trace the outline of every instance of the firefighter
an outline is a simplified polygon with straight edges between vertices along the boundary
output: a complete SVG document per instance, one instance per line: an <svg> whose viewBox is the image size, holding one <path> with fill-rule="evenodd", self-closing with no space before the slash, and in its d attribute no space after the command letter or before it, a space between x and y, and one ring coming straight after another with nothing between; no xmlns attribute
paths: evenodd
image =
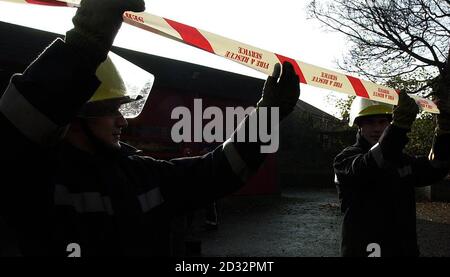
<svg viewBox="0 0 450 277"><path fill-rule="evenodd" d="M74 27L66 33L65 40L57 39L21 74L14 75L0 102L0 117L2 154L1 158L3 182L0 191L0 212L4 220L14 232L20 254L26 256L47 256L144 255L171 256L170 220L173 216L202 206L239 188L258 168L264 159L259 142L237 142L236 137L239 131L249 127L251 117L259 117L259 111L264 107L279 107L280 121L291 112L299 96L299 80L291 64L276 65L272 76L268 77L263 90L263 95L256 108L241 124L229 140L204 156L163 161L140 155L138 150L120 141L120 136L127 123L125 116L136 116L145 104L151 84L151 76L147 73L148 83L137 90L128 84L113 56L108 53L122 22L122 14L126 11L140 12L145 9L143 0L83 0L73 19Z"/></svg>
<svg viewBox="0 0 450 277"><path fill-rule="evenodd" d="M349 125L357 124L358 128L356 143L348 147L335 157L334 164L335 179L343 215L341 249L341 256L419 256L419 251L417 243L415 194L414 187L431 185L445 177L449 171L450 149L450 110L448 100L439 102L438 106L441 112L438 116L438 124L431 153L428 157L414 157L404 154L403 150L408 141L407 134L409 132L419 110L414 100L402 91L399 95L398 105L394 110L392 106L357 97L353 102L351 108Z"/></svg>

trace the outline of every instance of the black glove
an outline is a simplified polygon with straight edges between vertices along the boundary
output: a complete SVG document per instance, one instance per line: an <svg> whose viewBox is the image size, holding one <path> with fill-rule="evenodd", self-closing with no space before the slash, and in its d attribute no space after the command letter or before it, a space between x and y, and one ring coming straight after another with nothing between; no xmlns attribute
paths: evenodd
<svg viewBox="0 0 450 277"><path fill-rule="evenodd" d="M411 129L411 127L416 118L419 111L419 107L415 102L415 100L408 96L408 95L405 91L401 91L399 95L399 99L397 107L393 110L393 119L392 124L403 129Z"/></svg>
<svg viewBox="0 0 450 277"><path fill-rule="evenodd" d="M281 77L280 76L280 64L276 64L273 71L272 76L269 76L266 81L263 89L263 93L262 97L256 107L279 107L280 117L280 121L291 113L297 102L300 94L299 78L290 62L284 62Z"/></svg>
<svg viewBox="0 0 450 277"><path fill-rule="evenodd" d="M108 53L111 47L115 37L119 30L123 21L123 13L126 11L141 12L145 10L145 2L142 0L82 0L79 8L73 18L74 28L68 31L65 39L66 43L82 51L82 54L87 55L88 59L92 59L93 64L97 66L106 59Z"/></svg>

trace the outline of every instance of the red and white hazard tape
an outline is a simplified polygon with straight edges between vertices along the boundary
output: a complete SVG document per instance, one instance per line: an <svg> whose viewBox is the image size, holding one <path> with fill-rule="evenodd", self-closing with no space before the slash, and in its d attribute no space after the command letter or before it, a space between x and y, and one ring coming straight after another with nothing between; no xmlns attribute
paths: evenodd
<svg viewBox="0 0 450 277"><path fill-rule="evenodd" d="M299 61L246 44L236 41L202 30L168 19L150 14L145 12L139 13L126 12L123 20L127 23L151 32L197 47L206 51L229 59L269 75L272 73L274 65L281 62L288 61L292 63L302 83L350 95L354 95L389 104L397 105L398 101L398 93L394 89L371 82ZM62 0L58 1L52 0L0 0L10 2L60 6L77 6L82 0ZM437 106L430 100L416 96L412 96L423 111L434 113L439 113Z"/></svg>

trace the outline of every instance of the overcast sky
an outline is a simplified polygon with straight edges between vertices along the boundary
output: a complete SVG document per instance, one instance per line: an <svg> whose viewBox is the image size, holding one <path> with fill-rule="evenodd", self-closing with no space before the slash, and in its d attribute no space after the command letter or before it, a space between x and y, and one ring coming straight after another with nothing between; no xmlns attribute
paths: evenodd
<svg viewBox="0 0 450 277"><path fill-rule="evenodd" d="M186 24L292 58L327 68L336 69L335 60L340 58L347 46L343 37L336 33L325 32L319 23L313 20L307 20L305 6L308 1L288 0L269 1L265 0L163 0L146 0L146 12L161 16ZM221 69L263 79L267 78L263 74L244 66L203 51L124 24L115 41L115 45L147 53ZM0 21L9 22L62 34L73 26L71 20L75 10L71 8L49 7L32 5L7 3L0 0ZM326 101L328 95L342 96L342 95L302 84L301 89L301 99L329 113L336 113L334 106Z"/></svg>

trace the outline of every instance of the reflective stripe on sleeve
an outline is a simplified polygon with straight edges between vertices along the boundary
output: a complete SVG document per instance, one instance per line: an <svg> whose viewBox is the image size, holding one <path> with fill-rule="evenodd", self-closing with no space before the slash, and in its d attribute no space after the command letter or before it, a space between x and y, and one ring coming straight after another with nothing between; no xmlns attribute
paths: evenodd
<svg viewBox="0 0 450 277"><path fill-rule="evenodd" d="M144 213L149 211L154 208L162 204L164 201L161 191L160 191L159 187L158 187L140 195L138 195L138 199L142 209Z"/></svg>
<svg viewBox="0 0 450 277"><path fill-rule="evenodd" d="M336 184L340 184L339 181L338 177L335 173L334 178L334 183Z"/></svg>
<svg viewBox="0 0 450 277"><path fill-rule="evenodd" d="M94 192L72 193L68 191L67 187L60 185L55 185L55 189L54 196L55 205L64 206L70 206L74 208L78 213L101 212L105 212L110 215L113 215L113 211L112 207L111 200L108 196L103 196L98 192Z"/></svg>
<svg viewBox="0 0 450 277"><path fill-rule="evenodd" d="M434 151L434 147L433 147L430 152L428 156L428 159L432 167L438 169L443 169L450 168L450 161L445 161L437 160Z"/></svg>
<svg viewBox="0 0 450 277"><path fill-rule="evenodd" d="M28 102L16 88L13 83L10 83L2 98L0 100L0 110L9 121L21 132L29 139L41 145L47 145L62 137L66 130L66 127L60 127L54 123Z"/></svg>
<svg viewBox="0 0 450 277"><path fill-rule="evenodd" d="M386 167L386 162L384 158L382 153L380 144L376 143L370 150L374 159L375 159L376 163L379 168L383 168ZM397 173L398 173L400 177L405 177L412 174L412 166L408 165L401 168L397 168Z"/></svg>
<svg viewBox="0 0 450 277"><path fill-rule="evenodd" d="M379 168L383 168L385 161L382 152L381 147L379 143L376 143L370 150L370 151L372 154L373 158L374 158L376 163Z"/></svg>

